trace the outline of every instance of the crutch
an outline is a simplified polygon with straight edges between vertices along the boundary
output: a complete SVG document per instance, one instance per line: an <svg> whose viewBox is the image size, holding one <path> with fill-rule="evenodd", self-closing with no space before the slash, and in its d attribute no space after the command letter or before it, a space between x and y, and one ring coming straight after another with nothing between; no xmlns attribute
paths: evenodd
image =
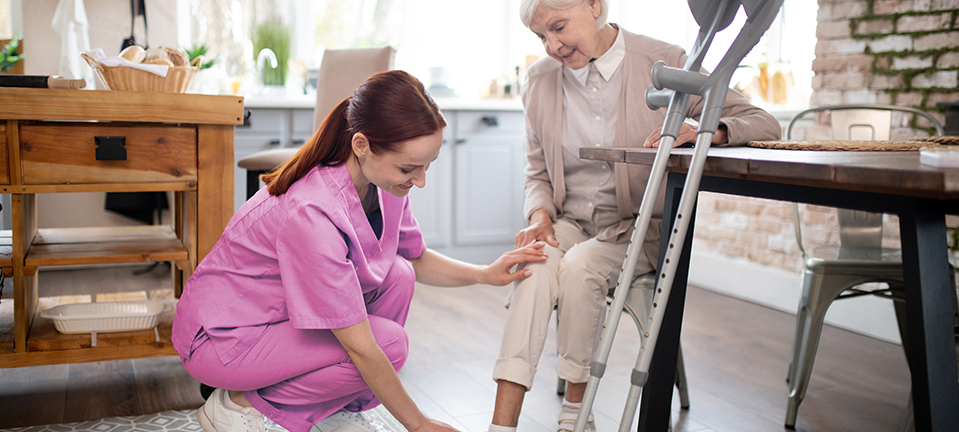
<svg viewBox="0 0 959 432"><path fill-rule="evenodd" d="M657 62L652 69L652 85L646 92L646 105L655 110L668 105L659 148L656 154L614 296L598 348L594 352L587 386L573 432L583 432L601 379L604 374L613 339L625 304L629 285L634 275L636 259L641 250L662 182L670 153L685 117L690 95L698 95L704 98L694 153L669 241L664 264L660 272L653 297L653 309L648 319L637 361L631 376L631 385L619 430L625 432L630 430L642 388L647 380L650 365L665 312L665 299L668 299L684 242L691 214L696 202L707 152L718 126L732 74L743 58L759 40L779 11L784 0L688 0L689 7L701 29L683 69L669 67L663 62ZM745 25L712 74L701 73L702 61L716 33L727 27L732 22L741 4L748 18Z"/></svg>

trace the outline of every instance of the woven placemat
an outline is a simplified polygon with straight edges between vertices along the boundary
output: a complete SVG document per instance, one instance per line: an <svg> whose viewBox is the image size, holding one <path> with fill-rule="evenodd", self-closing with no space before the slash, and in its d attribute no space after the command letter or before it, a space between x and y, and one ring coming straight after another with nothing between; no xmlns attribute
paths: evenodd
<svg viewBox="0 0 959 432"><path fill-rule="evenodd" d="M928 142L940 144L945 145L959 145L959 136L915 136L908 139L911 141Z"/></svg>
<svg viewBox="0 0 959 432"><path fill-rule="evenodd" d="M930 145L930 142L901 141L861 141L839 140L782 140L778 141L750 141L746 144L751 147L774 149L808 150L827 151L917 151L921 148Z"/></svg>

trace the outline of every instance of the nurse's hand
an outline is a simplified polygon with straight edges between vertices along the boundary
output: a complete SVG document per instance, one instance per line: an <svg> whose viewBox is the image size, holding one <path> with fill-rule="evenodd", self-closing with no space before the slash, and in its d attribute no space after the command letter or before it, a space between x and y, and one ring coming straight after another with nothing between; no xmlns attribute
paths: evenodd
<svg viewBox="0 0 959 432"><path fill-rule="evenodd" d="M498 259L481 271L480 276L477 282L491 285L502 286L527 277L531 276L531 270L527 269L519 270L515 272L509 272L514 265L529 262L541 262L547 260L547 252L539 250L545 246L545 242L533 240L525 245L516 249L505 253Z"/></svg>
<svg viewBox="0 0 959 432"><path fill-rule="evenodd" d="M554 235L555 234L549 212L545 209L539 209L532 214L530 218L530 225L517 234L515 240L515 248L518 249L534 241L543 241L554 247L558 247L559 244Z"/></svg>
<svg viewBox="0 0 959 432"><path fill-rule="evenodd" d="M411 432L459 432L458 430L443 422L436 420L427 418L426 420L419 429L415 431L411 430Z"/></svg>

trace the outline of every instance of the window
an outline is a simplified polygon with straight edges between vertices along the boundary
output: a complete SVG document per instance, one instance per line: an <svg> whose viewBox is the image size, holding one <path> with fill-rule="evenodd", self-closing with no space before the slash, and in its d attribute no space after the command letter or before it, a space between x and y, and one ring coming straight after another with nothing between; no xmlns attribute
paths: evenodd
<svg viewBox="0 0 959 432"><path fill-rule="evenodd" d="M514 81L523 74L528 63L546 55L541 43L519 20L519 0L466 1L462 0L179 0L189 4L188 28L191 41L207 44L223 63L226 73L232 76L251 76L255 70L251 31L257 24L271 20L281 22L289 28L293 36L290 55L294 71L302 74L317 67L325 49L389 45L397 48L396 67L409 71L429 85L432 68L442 68L448 84L461 97L476 97L487 93L493 80ZM810 93L815 41L816 6L804 0L785 0L784 10L762 41L745 60L733 83L753 98L754 102L769 109L787 109L804 107ZM690 49L699 28L684 1L645 2L610 0L609 21L621 24L627 30L657 38ZM715 67L746 18L741 12L732 25L717 36L704 64L709 69ZM770 83L774 74L778 82L793 77L788 105L767 102L758 91L764 75ZM650 16L679 18L649 20ZM764 94L768 97L771 88L766 84Z"/></svg>
<svg viewBox="0 0 959 432"><path fill-rule="evenodd" d="M11 39L14 33L12 28L11 9L11 5L10 0L0 0L0 39Z"/></svg>

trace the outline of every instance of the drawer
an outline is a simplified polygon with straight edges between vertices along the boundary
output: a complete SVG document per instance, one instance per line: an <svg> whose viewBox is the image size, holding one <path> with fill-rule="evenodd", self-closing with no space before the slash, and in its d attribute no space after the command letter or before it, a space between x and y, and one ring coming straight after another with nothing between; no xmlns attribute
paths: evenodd
<svg viewBox="0 0 959 432"><path fill-rule="evenodd" d="M293 133L297 135L305 135L310 136L313 134L314 110L310 109L296 109L292 111L293 113Z"/></svg>
<svg viewBox="0 0 959 432"><path fill-rule="evenodd" d="M0 184L6 185L10 185L9 167L8 160L7 133L6 124L0 124Z"/></svg>
<svg viewBox="0 0 959 432"><path fill-rule="evenodd" d="M74 123L37 123L21 126L21 150L23 185L66 184L195 182L197 178L197 146L196 129L187 127L156 125L78 124ZM122 138L124 143L120 146L117 139L103 139L108 137ZM117 150L111 153L106 151L107 147Z"/></svg>
<svg viewBox="0 0 959 432"><path fill-rule="evenodd" d="M476 134L485 135L509 135L524 134L524 119L522 111L460 111L456 113L457 118L456 125L456 137L462 137Z"/></svg>
<svg viewBox="0 0 959 432"><path fill-rule="evenodd" d="M265 133L278 135L289 123L288 110L282 109L266 109L261 108L257 109L250 109L251 113L246 126L235 126L236 133Z"/></svg>

